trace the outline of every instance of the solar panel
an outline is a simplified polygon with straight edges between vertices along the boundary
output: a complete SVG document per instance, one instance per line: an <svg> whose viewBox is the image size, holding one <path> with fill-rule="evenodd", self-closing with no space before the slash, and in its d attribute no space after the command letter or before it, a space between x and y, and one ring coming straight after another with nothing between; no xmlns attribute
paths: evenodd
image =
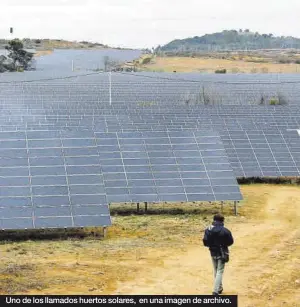
<svg viewBox="0 0 300 307"><path fill-rule="evenodd" d="M146 131L147 132L111 133L95 133L104 179L104 183L108 202L151 202L174 201L206 201L229 200L242 200L241 194L218 133L211 131L176 131L172 132L162 131L158 132Z"/></svg>
<svg viewBox="0 0 300 307"><path fill-rule="evenodd" d="M248 131L223 131L221 137L223 141L231 164L237 177L280 177L284 176L297 177L300 175L299 161L300 151L300 139L296 131L278 131L274 132L271 130L259 130L254 132Z"/></svg>
<svg viewBox="0 0 300 307"><path fill-rule="evenodd" d="M56 132L48 131L27 131L11 133L0 133L1 144L0 155L0 229L6 229L83 227L90 226L110 226L111 222L103 181L100 162L97 155L95 138L93 132L88 135L72 131Z"/></svg>

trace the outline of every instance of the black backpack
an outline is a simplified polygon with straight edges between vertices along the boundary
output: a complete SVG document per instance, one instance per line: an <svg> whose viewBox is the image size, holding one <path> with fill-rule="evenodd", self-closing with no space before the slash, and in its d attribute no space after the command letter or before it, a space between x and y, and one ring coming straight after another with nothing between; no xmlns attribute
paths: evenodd
<svg viewBox="0 0 300 307"><path fill-rule="evenodd" d="M221 260L224 264L225 263L229 262L229 251L224 249L224 247L220 245L220 248Z"/></svg>

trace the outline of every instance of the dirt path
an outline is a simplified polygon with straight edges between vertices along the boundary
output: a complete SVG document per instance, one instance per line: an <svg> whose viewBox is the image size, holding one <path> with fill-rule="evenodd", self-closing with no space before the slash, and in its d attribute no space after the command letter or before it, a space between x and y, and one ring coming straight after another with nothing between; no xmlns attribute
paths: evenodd
<svg viewBox="0 0 300 307"><path fill-rule="evenodd" d="M299 259L300 233L299 229L300 213L300 193L298 187L280 187L271 192L269 186L263 195L266 199L264 208L260 208L260 212L252 218L247 220L240 217L236 219L232 218L226 225L231 229L235 238L235 243L231 250L231 260L225 270L224 282L225 294L238 294L240 306L248 307L259 306L300 306L299 285L296 281L300 278L300 263ZM114 294L197 294L212 293L212 271L211 260L207 249L202 246L199 235L199 247L192 246L188 247L188 251L174 254L159 260L163 260L163 265L151 266L146 266L140 270L135 279L124 283L119 283L117 289Z"/></svg>
<svg viewBox="0 0 300 307"><path fill-rule="evenodd" d="M168 214L136 215L114 217L114 225L109 230L109 236L106 240L80 239L40 241L8 242L0 245L0 293L44 295L75 294L211 294L213 281L211 260L208 250L202 245L203 223L207 224L212 214L221 208L212 204L209 209L207 205L185 204L185 210L179 213L168 208ZM224 294L239 294L239 307L300 307L300 187L292 186L270 185L241 185L244 200L238 217L232 216L232 209L225 205L226 225L233 233L236 242L231 249L231 259L225 270L224 283ZM174 210L181 209L174 205Z"/></svg>

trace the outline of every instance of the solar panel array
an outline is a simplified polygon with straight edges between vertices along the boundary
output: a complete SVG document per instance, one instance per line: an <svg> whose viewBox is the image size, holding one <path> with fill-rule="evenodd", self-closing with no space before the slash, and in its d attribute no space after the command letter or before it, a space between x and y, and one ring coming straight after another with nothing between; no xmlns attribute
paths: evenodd
<svg viewBox="0 0 300 307"><path fill-rule="evenodd" d="M97 133L85 130L62 130L60 131L36 131L0 132L0 184L0 210L1 214L0 225L2 229L43 228L94 226L100 225L106 226L111 224L107 202L128 202L195 201L241 200L242 197L221 141L218 135L211 131L198 131L126 133Z"/></svg>
<svg viewBox="0 0 300 307"><path fill-rule="evenodd" d="M300 176L300 137L297 131L300 127L299 77L286 75L279 76L271 75L243 76L187 75L149 74L136 76L131 74L114 74L112 78L112 104L109 103L109 86L107 74L103 74L50 81L19 83L1 83L4 76L0 76L1 193L0 197L1 217L0 228L26 227L65 227L110 225L108 203L118 202L203 201L238 200L242 198L235 177L261 177ZM274 106L268 105L268 100L279 93L288 104ZM39 72L6 77L8 82L18 78L38 79ZM207 96L214 97L209 101L202 101ZM266 99L263 105L259 103L262 96Z"/></svg>
<svg viewBox="0 0 300 307"><path fill-rule="evenodd" d="M109 202L128 202L199 201L242 200L241 194L218 133L211 131L194 131L156 132L104 133L96 133L96 136L107 196Z"/></svg>
<svg viewBox="0 0 300 307"><path fill-rule="evenodd" d="M256 131L254 130L247 131L243 130L237 131L225 131L221 133L224 146L225 146L231 165L237 177L300 177L300 137L297 131L292 131L282 130L274 131L271 129L261 129Z"/></svg>
<svg viewBox="0 0 300 307"><path fill-rule="evenodd" d="M156 103L156 107L172 104L185 105L187 104L192 105L202 104L209 99L209 104L222 105L226 104L235 105L258 105L262 98L266 104L273 97L279 96L291 105L299 104L300 100L298 93L300 85L298 74L290 75L255 75L250 79L243 75L229 75L221 77L214 75L199 75L163 74L152 74L143 72L134 74L124 73L112 73L112 97L115 104L130 107L134 104L146 102ZM43 82L16 85L16 87L23 92L24 96L36 98L35 92L43 91L43 100L54 98L57 94L61 96L64 91L69 97L74 98L74 103L78 102L87 98L106 104L109 100L109 96L108 85L109 79L106 73L96 75L92 75L81 78L75 78L62 80L54 80L49 85L49 81ZM45 79L53 77L59 77L74 76L83 74L83 71L75 72L62 72L56 70L45 72L27 72L26 75L0 77L0 81L31 80ZM99 104L98 108L104 107Z"/></svg>
<svg viewBox="0 0 300 307"><path fill-rule="evenodd" d="M22 132L0 132L0 139L0 218L0 229L49 228L95 226L107 226L111 224L110 214L106 198L100 161L97 153L96 140L93 133L88 134L71 131L26 131Z"/></svg>

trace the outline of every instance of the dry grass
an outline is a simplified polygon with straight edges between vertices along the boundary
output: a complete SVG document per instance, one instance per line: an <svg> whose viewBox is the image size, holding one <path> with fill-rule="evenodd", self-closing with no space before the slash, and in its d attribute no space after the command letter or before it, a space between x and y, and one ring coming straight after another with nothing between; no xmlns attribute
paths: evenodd
<svg viewBox="0 0 300 307"><path fill-rule="evenodd" d="M219 69L226 69L228 73L300 73L300 64L280 64L268 62L264 63L258 62L264 60L254 58L246 57L241 60L237 59L224 59L202 58L180 57L155 57L150 64L142 66L142 69L150 71L171 72L175 71L178 72L205 72L212 73Z"/></svg>
<svg viewBox="0 0 300 307"><path fill-rule="evenodd" d="M35 52L34 57L39 57L49 55L53 53L53 50L39 50Z"/></svg>
<svg viewBox="0 0 300 307"><path fill-rule="evenodd" d="M100 49L105 48L104 46L89 44L84 44L79 42L73 41L75 42L70 41L60 40L54 40L50 39L52 40L43 40L39 47L38 48L42 50L64 49L91 49L98 48L96 49L102 48Z"/></svg>
<svg viewBox="0 0 300 307"><path fill-rule="evenodd" d="M27 261L25 262L13 259L12 258L6 266L1 266L0 273L1 278L0 289L0 293L10 294L21 293L25 293L31 290L31 289L40 290L46 286L43 281L35 276L36 270L36 265ZM23 252L18 254L23 255Z"/></svg>
<svg viewBox="0 0 300 307"><path fill-rule="evenodd" d="M3 241L0 247L1 257L0 272L0 294L111 294L115 293L128 294L158 294L162 291L167 294L211 293L211 268L207 250L201 246L202 232L210 222L212 215L220 210L220 205L182 204L168 205L148 205L148 215L143 214L142 207L139 215L135 213L136 207L131 205L121 208L116 205L112 207L113 219L113 226L109 228L107 239L91 238L81 239L71 238L63 240L11 242ZM241 186L244 197L239 217L235 217L231 206L225 205L226 224L233 232L236 242L232 249L233 255L225 276L226 294L239 293L240 297L239 302L240 306L284 306L295 306L295 298L299 299L299 285L296 281L300 279L300 251L299 218L297 206L300 199L300 187L258 184ZM181 283L177 282L179 275Z"/></svg>

